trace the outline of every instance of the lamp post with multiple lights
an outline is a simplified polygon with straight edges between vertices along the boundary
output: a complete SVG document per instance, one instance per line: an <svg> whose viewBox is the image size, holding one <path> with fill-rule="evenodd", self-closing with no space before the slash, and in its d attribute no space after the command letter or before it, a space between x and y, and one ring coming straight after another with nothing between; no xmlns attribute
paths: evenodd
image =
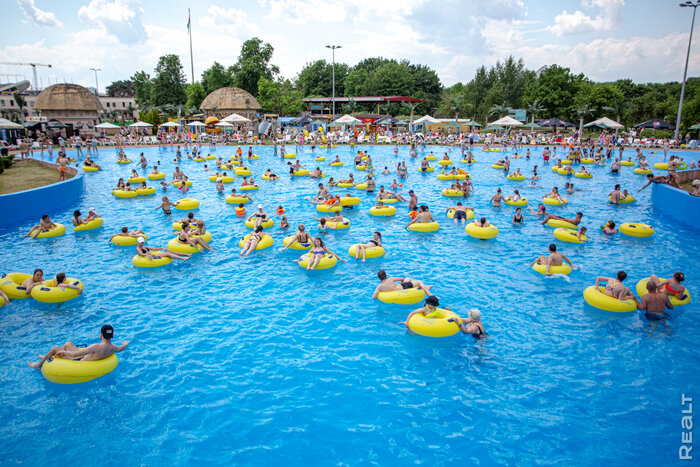
<svg viewBox="0 0 700 467"><path fill-rule="evenodd" d="M683 78L678 112L674 137L677 145L679 141L679 132L680 128L684 95L686 80L689 58L691 47L694 26L695 14L698 6L700 6L700 0L693 1L686 1L678 5L681 7L693 7L693 13L687 53Z"/></svg>
<svg viewBox="0 0 700 467"><path fill-rule="evenodd" d="M94 71L95 74L96 88L95 92L96 96L99 96L99 90L97 74L98 71L101 71L101 69L97 68L90 68L90 70Z"/></svg>
<svg viewBox="0 0 700 467"><path fill-rule="evenodd" d="M334 45L327 45L324 47L332 49L332 118L335 119L335 76L334 55L335 49L343 48L342 46Z"/></svg>

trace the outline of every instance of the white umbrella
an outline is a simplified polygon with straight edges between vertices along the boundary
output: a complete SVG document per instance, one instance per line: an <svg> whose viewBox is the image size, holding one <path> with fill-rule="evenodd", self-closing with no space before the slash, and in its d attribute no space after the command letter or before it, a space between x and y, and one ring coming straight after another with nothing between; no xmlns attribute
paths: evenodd
<svg viewBox="0 0 700 467"><path fill-rule="evenodd" d="M152 127L153 125L145 122L139 121L136 122L130 125L127 126L131 127L135 127L139 128Z"/></svg>
<svg viewBox="0 0 700 467"><path fill-rule="evenodd" d="M421 124L425 123L430 124L434 124L441 123L436 119L428 115L426 115L414 121L411 123L416 124Z"/></svg>
<svg viewBox="0 0 700 467"><path fill-rule="evenodd" d="M251 120L238 114L235 114L235 113L228 116L221 120L222 122L235 123L244 123L251 122Z"/></svg>
<svg viewBox="0 0 700 467"><path fill-rule="evenodd" d="M519 126L523 125L523 123L509 116L506 116L493 122L489 123L489 125L510 126Z"/></svg>
<svg viewBox="0 0 700 467"><path fill-rule="evenodd" d="M105 122L107 123L102 123L98 125L97 125L93 128L100 129L120 129L120 126L112 124L113 123Z"/></svg>
<svg viewBox="0 0 700 467"><path fill-rule="evenodd" d="M337 119L332 123L336 125L353 124L362 124L362 122L358 119L350 115L345 115Z"/></svg>
<svg viewBox="0 0 700 467"><path fill-rule="evenodd" d="M175 122L167 122L165 123L160 125L160 127L181 127L181 125Z"/></svg>
<svg viewBox="0 0 700 467"><path fill-rule="evenodd" d="M205 124L199 121L194 121L187 124L189 126L198 127L202 127L206 126Z"/></svg>
<svg viewBox="0 0 700 467"><path fill-rule="evenodd" d="M594 124L599 125L603 125L611 129L623 129L624 127L623 125L611 119L606 117L602 117L586 125L586 127L590 126L594 126Z"/></svg>
<svg viewBox="0 0 700 467"><path fill-rule="evenodd" d="M1 118L0 119L0 128L5 129L15 129L17 130L25 128L22 125L15 123L7 119Z"/></svg>
<svg viewBox="0 0 700 467"><path fill-rule="evenodd" d="M217 127L233 127L234 125L230 123L226 122L220 122L214 125Z"/></svg>

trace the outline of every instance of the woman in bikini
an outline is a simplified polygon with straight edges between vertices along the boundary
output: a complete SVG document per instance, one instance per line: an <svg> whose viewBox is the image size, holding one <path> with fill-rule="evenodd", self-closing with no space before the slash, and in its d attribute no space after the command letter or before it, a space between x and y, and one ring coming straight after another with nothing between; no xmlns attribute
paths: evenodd
<svg viewBox="0 0 700 467"><path fill-rule="evenodd" d="M181 244L185 245L189 245L195 247L201 246L201 248L211 251L213 250L203 238L196 236L191 235L195 235L191 229L189 223L186 222L182 224L182 230L177 237L177 241Z"/></svg>
<svg viewBox="0 0 700 467"><path fill-rule="evenodd" d="M299 224L298 229L291 242L280 251L284 251L288 248L295 243L299 243L302 247L309 247L313 243L313 239L309 233L305 231L305 227L304 224Z"/></svg>
<svg viewBox="0 0 700 467"><path fill-rule="evenodd" d="M447 322L456 322L461 332L465 334L471 334L476 339L483 339L488 337L483 324L481 321L481 314L480 310L474 308L469 310L469 319L461 318L456 319L454 318L449 318Z"/></svg>
<svg viewBox="0 0 700 467"><path fill-rule="evenodd" d="M596 278L595 286L597 289L600 285L600 282L606 282L605 288L603 293L608 296L615 298L619 300L633 299L638 306L639 302L635 295L625 286L621 283L626 279L627 275L624 271L619 271L615 278L600 276Z"/></svg>
<svg viewBox="0 0 700 467"><path fill-rule="evenodd" d="M662 281L655 275L651 275L649 281L657 285L659 292L662 292L671 297L675 297L683 301L687 296L685 293L685 287L681 283L685 278L683 272L675 272L673 278Z"/></svg>
<svg viewBox="0 0 700 467"><path fill-rule="evenodd" d="M245 241L239 256L247 256L256 249L259 243L263 237L263 227L258 225L250 235L249 239Z"/></svg>
<svg viewBox="0 0 700 467"><path fill-rule="evenodd" d="M366 262L366 248L383 247L381 232L375 231L371 240L366 243L359 243L356 248L355 259L358 260L361 252L362 258L362 262Z"/></svg>
<svg viewBox="0 0 700 467"><path fill-rule="evenodd" d="M326 247L320 237L315 237L313 241L314 245L311 250L308 254L308 261L307 270L314 270L319 263L322 258L326 255L332 256L343 262L347 261L338 256ZM301 259L295 261L300 261Z"/></svg>
<svg viewBox="0 0 700 467"><path fill-rule="evenodd" d="M149 259L159 259L162 257L167 257L184 261L190 258L192 254L184 254L173 252L163 248L159 248L149 247L145 245L145 241L144 237L139 237L137 240L137 246L136 251L138 256L145 257ZM150 252L159 252L155 255Z"/></svg>

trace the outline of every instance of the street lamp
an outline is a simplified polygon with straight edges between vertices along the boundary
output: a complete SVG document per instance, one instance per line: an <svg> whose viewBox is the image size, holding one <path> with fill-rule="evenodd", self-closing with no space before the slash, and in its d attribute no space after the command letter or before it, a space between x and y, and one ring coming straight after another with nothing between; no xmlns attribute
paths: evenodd
<svg viewBox="0 0 700 467"><path fill-rule="evenodd" d="M335 119L335 74L334 59L334 55L335 49L343 48L342 46L334 45L327 45L324 47L332 49L332 118Z"/></svg>
<svg viewBox="0 0 700 467"><path fill-rule="evenodd" d="M688 46L685 66L682 84L679 106L674 137L677 145L679 141L679 131L681 122L681 118L684 95L686 80L688 64L692 40L695 16L697 7L700 6L700 0L686 1L678 5L681 7L691 7L694 9L692 18L691 27Z"/></svg>
<svg viewBox="0 0 700 467"><path fill-rule="evenodd" d="M95 94L99 97L99 90L97 74L98 71L101 71L101 69L95 68L91 68L89 69L95 72L96 90Z"/></svg>

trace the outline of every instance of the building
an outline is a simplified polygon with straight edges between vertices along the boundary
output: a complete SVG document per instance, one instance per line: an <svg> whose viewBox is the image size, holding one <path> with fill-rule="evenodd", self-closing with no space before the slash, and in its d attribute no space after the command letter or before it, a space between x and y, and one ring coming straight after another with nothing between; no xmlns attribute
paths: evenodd
<svg viewBox="0 0 700 467"><path fill-rule="evenodd" d="M44 89L36 98L34 109L40 116L45 117L49 120L56 120L69 127L74 132L92 134L94 126L99 123L99 117L103 107L99 99L87 89L81 86L73 84L57 84Z"/></svg>
<svg viewBox="0 0 700 467"><path fill-rule="evenodd" d="M425 102L425 99L414 98L405 96L370 96L340 97L336 96L335 98L329 97L315 97L302 99L307 105L307 111L312 115L328 115L332 113L332 105L335 101L336 114L342 113L338 110L345 104L347 104L351 101L364 107L368 110L376 105L377 114L381 114L380 109L381 104L394 102L399 103L403 102L412 104Z"/></svg>
<svg viewBox="0 0 700 467"><path fill-rule="evenodd" d="M234 113L238 114L251 120L256 120L263 110L255 97L243 89L232 87L225 87L216 90L209 94L203 101L199 108L205 111L206 117L214 116L220 119L222 119Z"/></svg>
<svg viewBox="0 0 700 467"><path fill-rule="evenodd" d="M102 107L100 114L103 120L119 120L128 121L138 119L139 114L134 97L112 97L102 95L98 97ZM0 117L21 121L19 107L13 95L14 85L10 84L4 85L0 84ZM37 111L35 107L37 98L42 91L38 91L29 89L22 89L20 93L25 101L23 112L25 121L29 117L36 117L41 116L41 112ZM1 91L7 87L7 92Z"/></svg>

